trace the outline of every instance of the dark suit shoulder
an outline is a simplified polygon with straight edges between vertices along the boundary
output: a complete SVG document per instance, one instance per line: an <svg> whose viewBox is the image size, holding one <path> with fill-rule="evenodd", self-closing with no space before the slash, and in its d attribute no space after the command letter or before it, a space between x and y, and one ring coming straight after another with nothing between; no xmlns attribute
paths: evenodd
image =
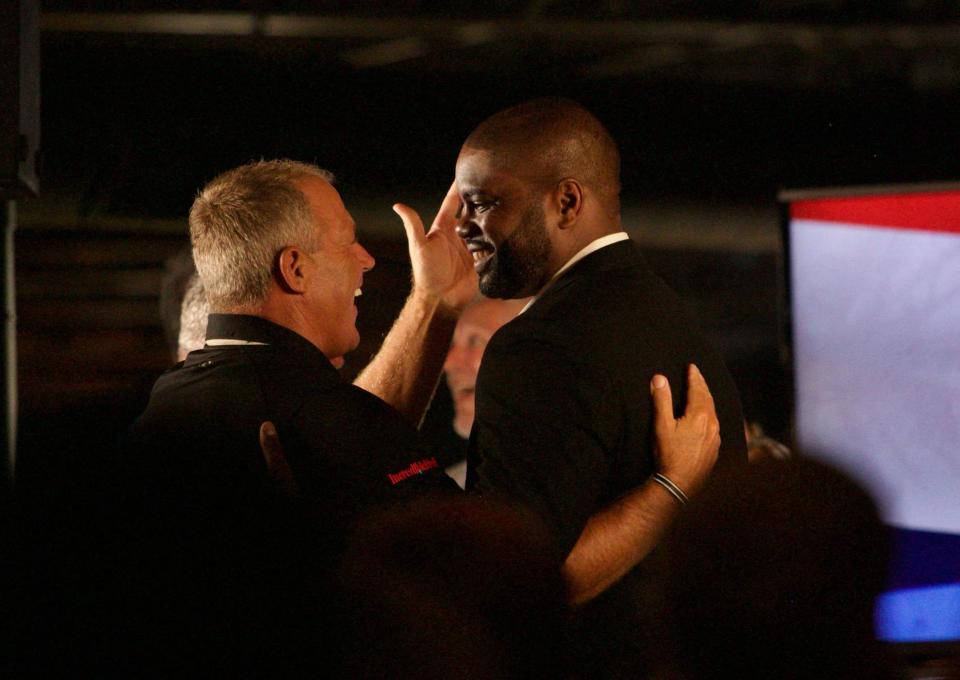
<svg viewBox="0 0 960 680"><path fill-rule="evenodd" d="M649 381L655 373L665 374L671 383L676 407L682 407L686 399L686 364L696 363L705 375L716 402L722 425L724 445L737 458L743 452L742 417L737 389L719 354L711 347L686 304L646 263L634 245L628 241L608 246L584 258L550 286L526 312L502 328L490 343L500 356L507 356L528 342L540 342L555 349L555 353L579 364L593 376L603 375L615 393L625 400L624 407L631 421L649 420ZM638 428L638 439L642 438L644 428ZM522 370L514 361L514 370Z"/></svg>
<svg viewBox="0 0 960 680"><path fill-rule="evenodd" d="M593 367L622 365L626 360L632 365L654 356L648 351L640 351L660 343L658 338L673 344L676 335L692 330L698 335L692 318L681 299L638 257L619 257L607 266L579 267L590 263L588 258L577 265L543 293L529 310L502 328L500 342L515 342L532 336L562 349L572 357L588 357ZM602 250L590 257L602 255Z"/></svg>

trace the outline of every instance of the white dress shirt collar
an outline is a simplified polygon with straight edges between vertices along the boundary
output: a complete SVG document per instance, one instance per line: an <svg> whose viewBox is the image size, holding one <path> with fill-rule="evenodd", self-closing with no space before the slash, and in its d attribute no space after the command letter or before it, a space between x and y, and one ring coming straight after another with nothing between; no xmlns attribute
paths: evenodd
<svg viewBox="0 0 960 680"><path fill-rule="evenodd" d="M528 310L550 286L554 282L565 272L582 259L587 256L603 248L622 241L629 239L629 235L625 232L621 231L615 233L606 235L596 239L588 244L567 261L551 278L549 282L526 304L519 314L522 314Z"/></svg>

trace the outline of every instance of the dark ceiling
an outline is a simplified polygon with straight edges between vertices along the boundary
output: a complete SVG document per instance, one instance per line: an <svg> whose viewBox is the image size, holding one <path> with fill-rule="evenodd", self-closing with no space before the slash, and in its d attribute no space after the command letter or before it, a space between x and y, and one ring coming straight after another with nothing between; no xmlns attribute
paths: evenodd
<svg viewBox="0 0 960 680"><path fill-rule="evenodd" d="M480 7L472 0L246 0L230 2L222 0L47 0L42 4L45 11L123 12L166 11L210 12L215 11L235 11L269 13L347 14L354 16L399 17L421 16L426 17L448 16L468 20L488 18L532 17L594 20L599 19L659 19L670 18L699 19L704 18L842 23L882 20L928 23L960 19L960 9L953 0L765 0L639 0L489 0Z"/></svg>
<svg viewBox="0 0 960 680"><path fill-rule="evenodd" d="M576 2L452 2L179 2L50 0L42 16L42 83L46 189L78 198L81 211L183 216L197 187L217 171L255 157L290 156L317 161L338 173L345 193L378 195L441 189L448 180L460 141L478 121L501 107L537 95L568 95L588 105L607 123L623 147L626 193L638 196L770 201L779 187L960 180L960 3L930 0L871 2Z"/></svg>

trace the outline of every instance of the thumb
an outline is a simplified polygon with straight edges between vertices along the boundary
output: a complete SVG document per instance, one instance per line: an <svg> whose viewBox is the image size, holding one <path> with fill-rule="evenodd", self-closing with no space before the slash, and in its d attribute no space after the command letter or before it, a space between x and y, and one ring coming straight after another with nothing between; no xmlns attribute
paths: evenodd
<svg viewBox="0 0 960 680"><path fill-rule="evenodd" d="M393 205L392 209L401 219L405 229L408 245L423 243L426 239L423 224L417 212L405 204L398 203Z"/></svg>
<svg viewBox="0 0 960 680"><path fill-rule="evenodd" d="M286 458L275 427L271 421L264 421L261 426L259 432L259 439L262 453L271 479L276 489L284 495L295 496L299 493L298 487Z"/></svg>
<svg viewBox="0 0 960 680"><path fill-rule="evenodd" d="M663 375L657 374L652 379L650 385L653 407L653 415L655 430L660 431L666 428L670 428L675 424L672 400L672 395L669 383Z"/></svg>

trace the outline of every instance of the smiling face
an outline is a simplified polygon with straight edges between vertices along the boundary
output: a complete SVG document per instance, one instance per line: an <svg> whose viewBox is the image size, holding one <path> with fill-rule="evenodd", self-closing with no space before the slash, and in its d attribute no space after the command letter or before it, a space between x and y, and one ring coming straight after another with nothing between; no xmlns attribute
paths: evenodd
<svg viewBox="0 0 960 680"><path fill-rule="evenodd" d="M489 298L517 298L536 294L550 278L551 243L548 235L544 206L546 192L537 192L534 184L499 167L490 152L464 147L457 162L456 179L463 210L456 230L472 254L481 292Z"/></svg>
<svg viewBox="0 0 960 680"><path fill-rule="evenodd" d="M317 331L318 345L322 352L335 363L342 363L343 355L356 348L359 342L359 333L356 327L357 310L354 297L360 295L364 272L374 267L374 260L356 239L354 222L335 189L323 179L311 177L300 181L298 185L309 203L313 217L313 226L319 235L320 248L313 252L304 252L304 261L311 273L309 285L305 293L304 308L310 317L309 322Z"/></svg>
<svg viewBox="0 0 960 680"><path fill-rule="evenodd" d="M453 428L462 439L469 437L474 417L474 397L476 380L484 350L496 328L490 328L480 319L468 319L466 311L458 322L444 365L445 377L454 403L454 413Z"/></svg>

